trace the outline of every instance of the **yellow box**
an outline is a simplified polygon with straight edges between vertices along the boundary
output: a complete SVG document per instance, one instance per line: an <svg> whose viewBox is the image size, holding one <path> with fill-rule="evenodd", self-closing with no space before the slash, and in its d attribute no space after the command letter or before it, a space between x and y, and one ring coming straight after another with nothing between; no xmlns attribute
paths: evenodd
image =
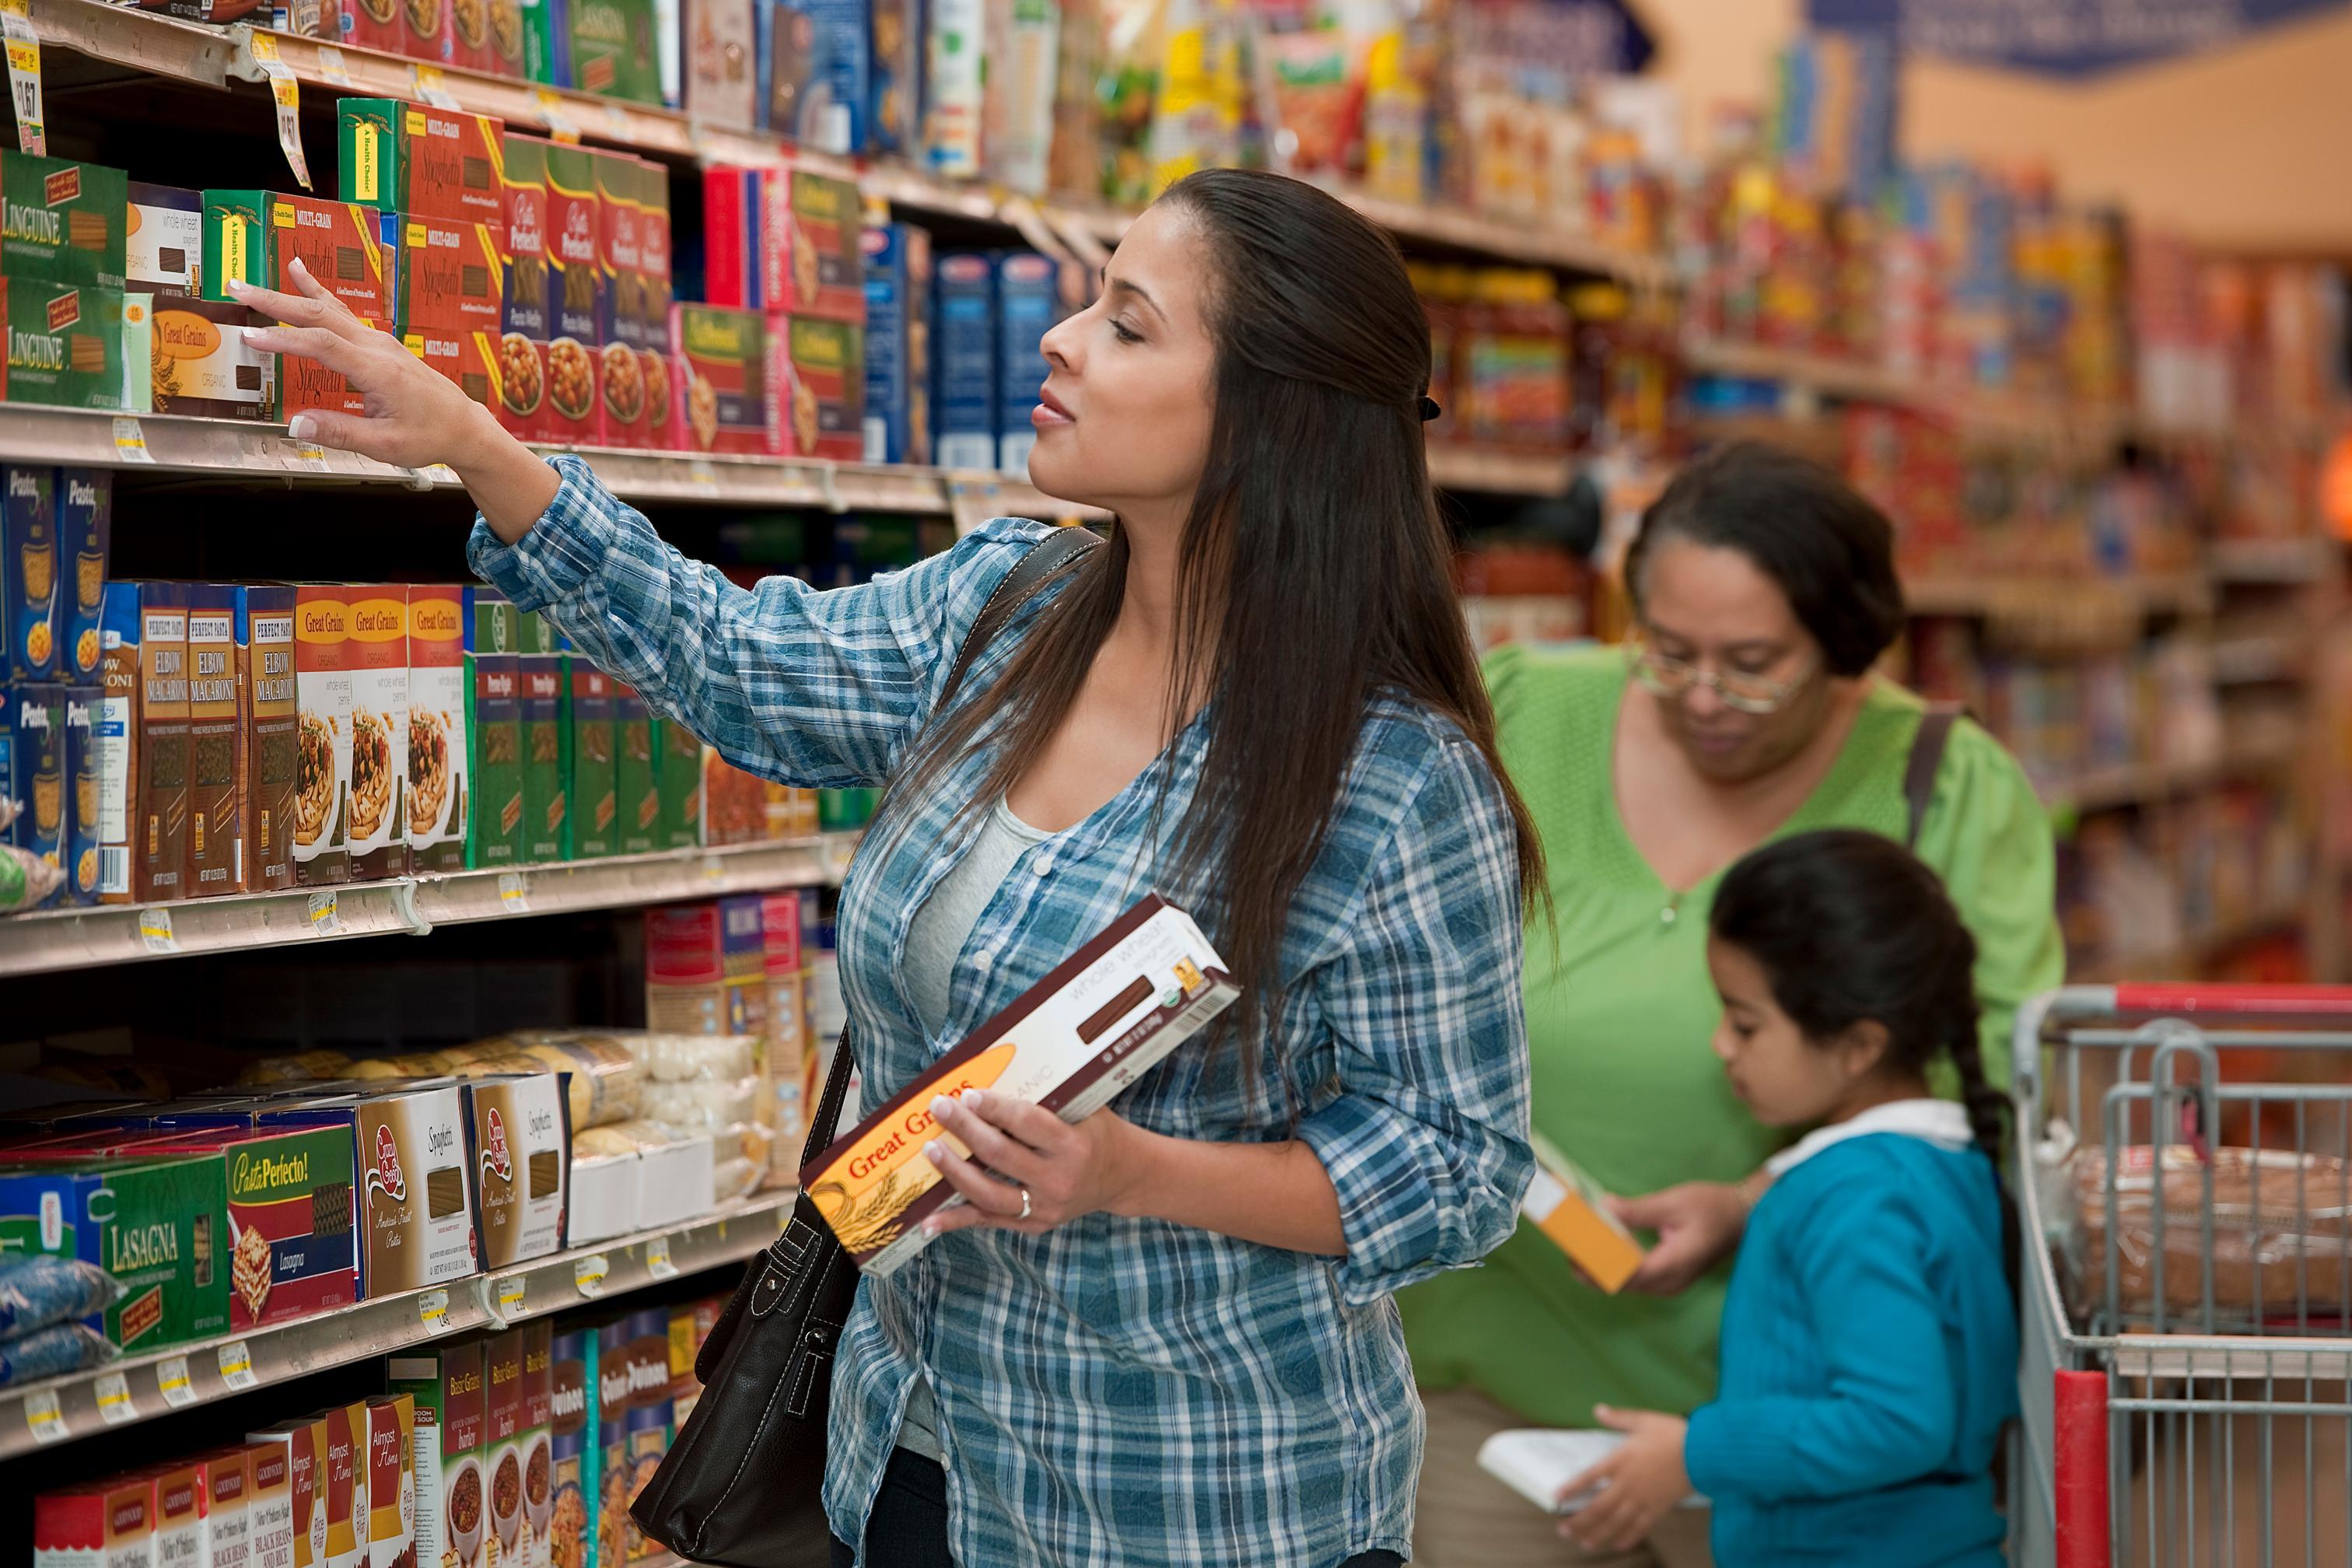
<svg viewBox="0 0 2352 1568"><path fill-rule="evenodd" d="M1538 1133L1530 1141L1538 1165L1520 1208L1524 1218L1556 1245L1602 1290L1612 1295L1620 1291L1643 1261L1645 1251L1607 1206L1603 1191L1579 1167Z"/></svg>

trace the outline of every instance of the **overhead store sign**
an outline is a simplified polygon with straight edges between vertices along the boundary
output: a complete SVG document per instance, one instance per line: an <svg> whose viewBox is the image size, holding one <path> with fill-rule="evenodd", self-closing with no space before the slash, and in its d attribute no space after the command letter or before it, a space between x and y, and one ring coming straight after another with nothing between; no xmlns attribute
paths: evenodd
<svg viewBox="0 0 2352 1568"><path fill-rule="evenodd" d="M2268 26L2352 5L2352 0L1808 0L1808 19L1814 27L1895 31L1906 51L2079 79L2123 67L2224 47Z"/></svg>

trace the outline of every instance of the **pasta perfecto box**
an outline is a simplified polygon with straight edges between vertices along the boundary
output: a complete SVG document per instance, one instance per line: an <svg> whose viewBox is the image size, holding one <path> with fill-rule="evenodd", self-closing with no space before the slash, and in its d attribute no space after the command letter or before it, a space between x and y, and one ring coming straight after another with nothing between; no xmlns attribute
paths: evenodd
<svg viewBox="0 0 2352 1568"><path fill-rule="evenodd" d="M928 1245L923 1220L961 1202L922 1152L936 1130L929 1108L935 1098L980 1089L1041 1105L1075 1122L1100 1108L1229 1006L1239 994L1222 960L1189 916L1153 893L1138 902L802 1171L803 1187L862 1270L880 1278L893 1273ZM941 1134L950 1149L968 1154L961 1142Z"/></svg>

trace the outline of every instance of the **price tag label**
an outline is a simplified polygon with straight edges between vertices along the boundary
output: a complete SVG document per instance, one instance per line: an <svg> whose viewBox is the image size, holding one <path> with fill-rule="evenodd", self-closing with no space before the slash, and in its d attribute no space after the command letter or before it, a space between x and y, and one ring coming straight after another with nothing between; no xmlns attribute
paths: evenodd
<svg viewBox="0 0 2352 1568"><path fill-rule="evenodd" d="M434 65L419 63L412 65L412 78L415 95L423 101L449 111L459 111L461 107L447 87L446 79L440 68Z"/></svg>
<svg viewBox="0 0 2352 1568"><path fill-rule="evenodd" d="M499 1279L497 1283L496 1297L498 1314L502 1320L511 1320L524 1314L527 1293L526 1281L521 1276Z"/></svg>
<svg viewBox="0 0 2352 1568"><path fill-rule="evenodd" d="M701 489L717 490L719 483L718 473L713 464L707 458L698 457L689 461L688 474L689 483Z"/></svg>
<svg viewBox="0 0 2352 1568"><path fill-rule="evenodd" d="M528 874L518 871L506 871L499 874L498 885L501 909L505 913L517 915L530 912L530 887Z"/></svg>
<svg viewBox="0 0 2352 1568"><path fill-rule="evenodd" d="M297 179L307 192L314 188L300 140L299 84L290 68L280 56L276 39L265 33L256 32L249 37L250 52L269 82L274 102L278 144Z"/></svg>
<svg viewBox="0 0 2352 1568"><path fill-rule="evenodd" d="M119 458L126 463L152 464L154 460L147 447L140 422L136 417L117 416L111 421L113 439Z"/></svg>
<svg viewBox="0 0 2352 1568"><path fill-rule="evenodd" d="M100 1417L108 1426L120 1425L136 1420L136 1414L125 1373L115 1372L101 1375L93 1385Z"/></svg>
<svg viewBox="0 0 2352 1568"><path fill-rule="evenodd" d="M29 19L28 0L0 0L0 36L5 36L5 48L10 91L19 134L19 152L37 156L46 156L40 47Z"/></svg>
<svg viewBox="0 0 2352 1568"><path fill-rule="evenodd" d="M679 1270L671 1257L669 1237L664 1236L652 1238L646 1245L646 1252L648 1273L654 1279L664 1279L676 1277Z"/></svg>
<svg viewBox="0 0 2352 1568"><path fill-rule="evenodd" d="M326 451L318 446L290 441L288 445L289 459L297 468L322 473L330 471Z"/></svg>
<svg viewBox="0 0 2352 1568"><path fill-rule="evenodd" d="M541 87L535 91L539 116L554 141L576 144L582 139L578 123L571 118L562 95L551 87Z"/></svg>
<svg viewBox="0 0 2352 1568"><path fill-rule="evenodd" d="M216 1358L222 1381L232 1391L246 1391L259 1386L259 1381L254 1370L248 1345L242 1340L230 1342L216 1348Z"/></svg>
<svg viewBox="0 0 2352 1568"><path fill-rule="evenodd" d="M727 866L723 858L715 854L705 854L701 863L701 874L706 881L716 882L723 880L727 874Z"/></svg>
<svg viewBox="0 0 2352 1568"><path fill-rule="evenodd" d="M313 934L320 937L331 937L343 934L346 929L340 919L338 894L332 890L313 891L308 898L308 919Z"/></svg>
<svg viewBox="0 0 2352 1568"><path fill-rule="evenodd" d="M604 117L611 134L617 139L626 141L634 138L634 124L627 111L619 103L608 101L603 105Z"/></svg>
<svg viewBox="0 0 2352 1568"><path fill-rule="evenodd" d="M432 1289L421 1293L417 1299L420 1328L427 1334L438 1334L448 1328L449 1298L446 1289Z"/></svg>
<svg viewBox="0 0 2352 1568"><path fill-rule="evenodd" d="M353 86L345 60L339 48L329 45L320 45L315 47L315 58L320 73L330 85L350 90Z"/></svg>
<svg viewBox="0 0 2352 1568"><path fill-rule="evenodd" d="M609 1271L609 1262L604 1255L596 1254L576 1259L574 1267L575 1286L581 1297L593 1299L603 1294Z"/></svg>
<svg viewBox="0 0 2352 1568"><path fill-rule="evenodd" d="M142 940L149 952L159 954L177 953L178 949L170 910L157 907L142 910L139 914L139 930Z"/></svg>
<svg viewBox="0 0 2352 1568"><path fill-rule="evenodd" d="M156 1364L159 1389L167 1405L174 1409L185 1408L194 1405L197 1401L185 1357L169 1357Z"/></svg>
<svg viewBox="0 0 2352 1568"><path fill-rule="evenodd" d="M36 1442L45 1445L64 1440L68 1435L57 1392L53 1390L45 1390L26 1395L23 1405L26 1421Z"/></svg>

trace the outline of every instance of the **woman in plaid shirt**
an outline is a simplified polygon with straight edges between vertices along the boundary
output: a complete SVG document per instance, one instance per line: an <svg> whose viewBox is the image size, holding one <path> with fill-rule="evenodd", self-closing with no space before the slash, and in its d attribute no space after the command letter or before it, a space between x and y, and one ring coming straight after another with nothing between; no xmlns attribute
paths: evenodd
<svg viewBox="0 0 2352 1568"><path fill-rule="evenodd" d="M1185 180L1136 223L1106 272L1100 300L1046 335L1032 476L1048 492L1116 513L1109 541L1021 611L940 712L944 676L985 600L1044 530L1001 519L913 569L835 594L777 576L747 592L668 547L573 457L541 463L461 395L324 297L245 296L289 321L258 346L316 355L368 391L372 417L303 415L295 433L406 466L448 461L480 505L472 557L480 573L747 769L804 786L891 785L843 890L839 942L853 1041L869 1098L891 1094L1150 888L1195 913L1246 989L1220 1030L1159 1064L1114 1107L1078 1124L977 1094L933 1108L974 1156L930 1155L970 1204L932 1221L948 1236L888 1279L864 1281L836 1368L825 1494L839 1563L1390 1565L1408 1552L1423 1426L1392 1293L1481 1258L1507 1237L1531 1166L1519 978L1522 905L1542 879L1539 848L1494 754L1493 721L1453 594L1421 436L1431 365L1426 322L1391 242L1334 199L1272 175L1216 172Z"/></svg>

